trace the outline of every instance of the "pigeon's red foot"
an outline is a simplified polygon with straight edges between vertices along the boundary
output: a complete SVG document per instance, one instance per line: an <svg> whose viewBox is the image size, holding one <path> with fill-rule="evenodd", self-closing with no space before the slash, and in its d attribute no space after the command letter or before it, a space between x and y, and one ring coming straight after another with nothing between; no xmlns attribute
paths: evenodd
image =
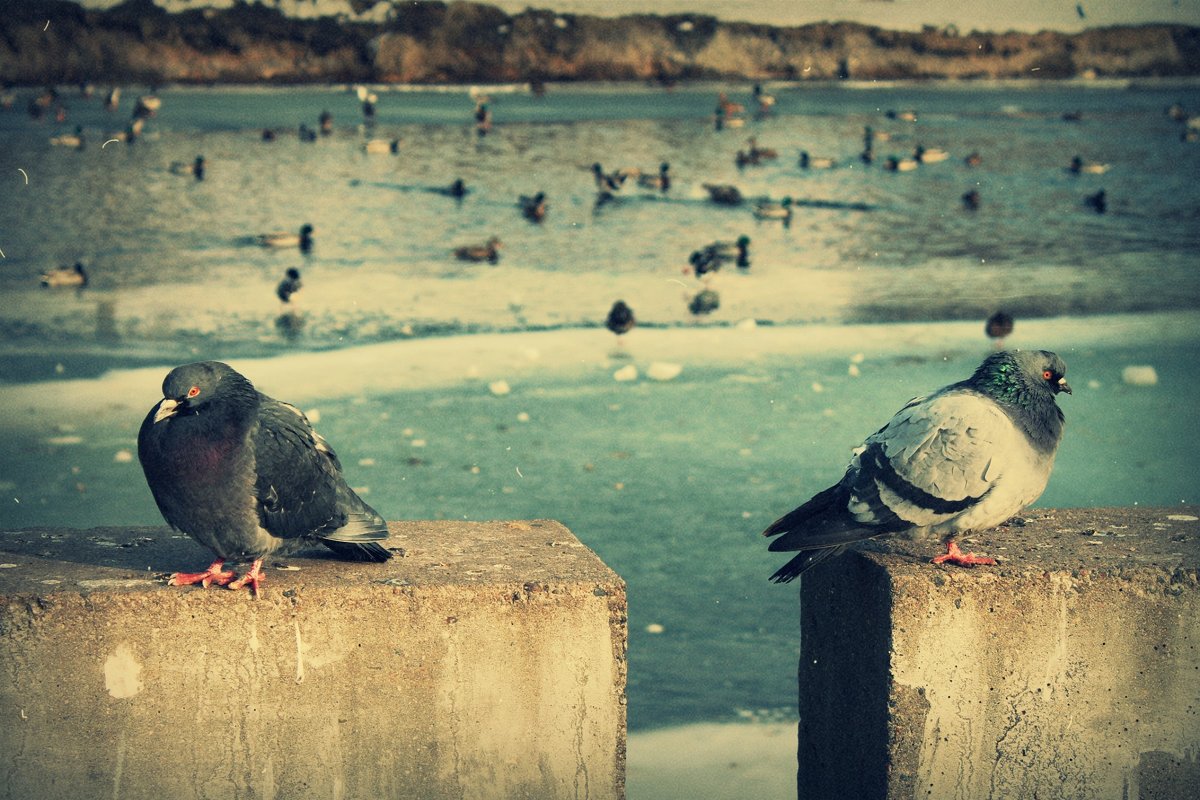
<svg viewBox="0 0 1200 800"><path fill-rule="evenodd" d="M993 565L997 563L993 558L982 556L977 556L973 553L963 553L953 539L946 542L947 553L933 558L932 563L939 564L948 562L960 566Z"/></svg>
<svg viewBox="0 0 1200 800"><path fill-rule="evenodd" d="M169 577L168 585L180 586L200 583L204 588L208 588L212 583L223 586L230 584L236 576L234 572L220 569L224 566L224 559L216 559L204 572L196 573L174 573Z"/></svg>
<svg viewBox="0 0 1200 800"><path fill-rule="evenodd" d="M255 599L259 596L259 586L262 581L265 581L265 577L261 572L261 567L262 559L257 559L252 564L249 570L238 579L228 583L228 588L235 590L239 590L247 586L249 586Z"/></svg>

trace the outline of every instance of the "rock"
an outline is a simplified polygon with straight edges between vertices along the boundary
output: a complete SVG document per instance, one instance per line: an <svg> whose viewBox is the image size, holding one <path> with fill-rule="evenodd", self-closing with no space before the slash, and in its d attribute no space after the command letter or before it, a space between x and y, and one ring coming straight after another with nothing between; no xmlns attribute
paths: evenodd
<svg viewBox="0 0 1200 800"><path fill-rule="evenodd" d="M612 374L615 381L622 382L636 381L639 374L636 366L629 364L617 370Z"/></svg>
<svg viewBox="0 0 1200 800"><path fill-rule="evenodd" d="M1155 368L1150 365L1127 365L1122 372L1122 379L1124 383L1137 386L1152 386L1157 384L1158 378Z"/></svg>
<svg viewBox="0 0 1200 800"><path fill-rule="evenodd" d="M653 362L647 370L647 375L650 379L658 381L670 381L677 377L682 371L682 365L669 362Z"/></svg>

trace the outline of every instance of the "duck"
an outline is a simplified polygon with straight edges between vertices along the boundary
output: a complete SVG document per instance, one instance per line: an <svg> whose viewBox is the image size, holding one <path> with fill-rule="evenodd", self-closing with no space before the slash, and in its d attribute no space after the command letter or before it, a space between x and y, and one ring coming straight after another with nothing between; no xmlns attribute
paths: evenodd
<svg viewBox="0 0 1200 800"><path fill-rule="evenodd" d="M750 237L743 235L732 241L715 241L692 253L689 258L689 268L684 270L693 272L697 278L701 278L708 273L716 273L725 262L733 261L737 267L744 269L750 267L749 254Z"/></svg>
<svg viewBox="0 0 1200 800"><path fill-rule="evenodd" d="M979 209L981 201L979 192L975 189L972 189L962 195L961 198L964 209L970 211L975 211Z"/></svg>
<svg viewBox="0 0 1200 800"><path fill-rule="evenodd" d="M259 245L266 247L279 249L297 247L303 252L308 253L313 243L312 235L315 231L311 224L306 223L300 228L298 233L279 232L260 234L255 238Z"/></svg>
<svg viewBox="0 0 1200 800"><path fill-rule="evenodd" d="M701 185L709 193L709 199L713 202L722 205L740 205L744 199L741 192L736 186L727 184L714 184L706 183Z"/></svg>
<svg viewBox="0 0 1200 800"><path fill-rule="evenodd" d="M764 220L782 220L785 225L789 224L793 216L792 199L789 195L778 202L767 200L761 200L756 203L752 213L756 218Z"/></svg>
<svg viewBox="0 0 1200 800"><path fill-rule="evenodd" d="M605 327L617 336L618 343L620 343L622 335L634 328L636 324L634 312L623 300L616 300L610 310L605 321Z"/></svg>
<svg viewBox="0 0 1200 800"><path fill-rule="evenodd" d="M1107 207L1107 201L1105 189L1100 189L1099 191L1091 195L1086 196L1083 202L1084 206L1092 209L1095 213L1100 214L1106 213Z"/></svg>
<svg viewBox="0 0 1200 800"><path fill-rule="evenodd" d="M539 223L545 218L548 208L545 199L545 193L540 191L532 196L527 196L523 195L518 198L518 205L522 214L526 219L532 222Z"/></svg>
<svg viewBox="0 0 1200 800"><path fill-rule="evenodd" d="M142 133L144 129L144 119L139 118L131 120L124 130L108 133L105 140L117 140L129 144L135 143Z"/></svg>
<svg viewBox="0 0 1200 800"><path fill-rule="evenodd" d="M53 146L69 147L81 150L85 148L85 141L82 126L76 126L73 134L64 134L56 136L50 138L49 143Z"/></svg>
<svg viewBox="0 0 1200 800"><path fill-rule="evenodd" d="M735 163L739 168L748 165L759 165L764 161L776 159L778 155L777 151L773 148L759 147L757 143L756 137L751 137L746 141L749 146L749 151L743 151L739 150L735 156Z"/></svg>
<svg viewBox="0 0 1200 800"><path fill-rule="evenodd" d="M366 154L394 154L398 153L400 140L397 138L392 140L382 139L373 139L369 140L363 144L363 149Z"/></svg>
<svg viewBox="0 0 1200 800"><path fill-rule="evenodd" d="M656 189L664 193L668 191L670 187L671 181L669 174L670 164L664 161L660 166L658 174L640 174L637 179L639 187L647 189Z"/></svg>
<svg viewBox="0 0 1200 800"><path fill-rule="evenodd" d="M803 169L829 169L835 167L836 163L835 159L828 157L812 157L805 149L800 152L799 166Z"/></svg>
<svg viewBox="0 0 1200 800"><path fill-rule="evenodd" d="M1003 349L1003 340L1012 333L1014 326L1013 317L1004 311L996 311L985 321L985 333L994 342L997 349Z"/></svg>
<svg viewBox="0 0 1200 800"><path fill-rule="evenodd" d="M917 113L913 110L901 110L903 111L888 110L884 115L889 119L910 122L916 122L917 118Z"/></svg>
<svg viewBox="0 0 1200 800"><path fill-rule="evenodd" d="M296 268L290 268L286 270L284 279L276 286L276 295L285 306L292 302L292 298L299 292L302 287L300 271Z"/></svg>
<svg viewBox="0 0 1200 800"><path fill-rule="evenodd" d="M173 174L184 176L189 175L193 176L198 180L203 180L205 173L205 159L203 155L198 155L192 163L182 162L173 162L168 166L169 171Z"/></svg>
<svg viewBox="0 0 1200 800"><path fill-rule="evenodd" d="M775 97L765 92L762 88L761 84L755 84L753 88L753 97L757 104L756 116L760 118L764 117L770 114L776 102Z"/></svg>
<svg viewBox="0 0 1200 800"><path fill-rule="evenodd" d="M456 178L449 186L429 187L427 191L445 196L454 198L460 200L468 194L470 190L466 187L464 181L460 178Z"/></svg>
<svg viewBox="0 0 1200 800"><path fill-rule="evenodd" d="M321 135L330 135L333 131L333 117L330 111L324 109L320 114L318 118L319 127Z"/></svg>
<svg viewBox="0 0 1200 800"><path fill-rule="evenodd" d="M889 156L885 162L884 166L888 171L901 172L916 170L920 164L915 158L909 158Z"/></svg>
<svg viewBox="0 0 1200 800"><path fill-rule="evenodd" d="M142 95L136 99L132 113L133 118L145 118L155 116L161 107L161 99L155 95Z"/></svg>
<svg viewBox="0 0 1200 800"><path fill-rule="evenodd" d="M715 291L709 288L705 288L693 297L688 304L688 308L691 313L698 316L709 314L718 309L720 303L719 294Z"/></svg>
<svg viewBox="0 0 1200 800"><path fill-rule="evenodd" d="M81 262L76 262L73 267L62 267L50 270L42 274L40 278L41 287L50 288L76 287L81 288L88 286L89 279L86 270Z"/></svg>
<svg viewBox="0 0 1200 800"><path fill-rule="evenodd" d="M727 117L735 116L744 113L745 109L744 105L731 101L725 92L721 91L718 95L717 106L717 113L722 114Z"/></svg>
<svg viewBox="0 0 1200 800"><path fill-rule="evenodd" d="M924 145L918 144L913 153L913 157L918 163L925 164L937 163L949 159L949 154L946 150L938 148L926 148Z"/></svg>
<svg viewBox="0 0 1200 800"><path fill-rule="evenodd" d="M502 245L498 237L492 236L485 244L466 245L455 248L453 252L458 260L477 262L486 261L493 264L497 263L499 259L499 251Z"/></svg>
<svg viewBox="0 0 1200 800"><path fill-rule="evenodd" d="M601 192L615 192L620 190L626 177L618 172L610 173L605 173L602 166L598 161L592 164L591 169L597 190Z"/></svg>
<svg viewBox="0 0 1200 800"><path fill-rule="evenodd" d="M1106 163L1094 162L1085 162L1080 156L1076 155L1070 161L1067 171L1072 174L1104 174L1110 169L1110 165Z"/></svg>
<svg viewBox="0 0 1200 800"><path fill-rule="evenodd" d="M982 157L978 151L973 151L964 157L964 164L969 167L978 167L982 162Z"/></svg>
<svg viewBox="0 0 1200 800"><path fill-rule="evenodd" d="M312 143L316 141L318 137L316 132L310 128L305 123L301 123L298 130L298 136L300 141L304 143Z"/></svg>

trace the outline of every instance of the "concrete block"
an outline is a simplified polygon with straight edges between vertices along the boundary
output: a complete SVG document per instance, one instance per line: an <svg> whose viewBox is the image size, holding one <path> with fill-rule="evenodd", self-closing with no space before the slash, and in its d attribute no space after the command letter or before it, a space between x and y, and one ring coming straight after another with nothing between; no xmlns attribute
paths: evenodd
<svg viewBox="0 0 1200 800"><path fill-rule="evenodd" d="M987 798L1196 800L1200 787L1200 508L1166 508L1079 509L1029 512L1024 521L974 535L962 547L1000 558L999 566L970 568L931 565L936 543L899 543L848 554L802 578L798 797L803 798Z"/></svg>
<svg viewBox="0 0 1200 800"><path fill-rule="evenodd" d="M208 565L209 551L164 528L0 531L0 796L4 798L558 798L620 798L624 796L626 601L624 583L558 522L391 522L393 541L406 552L386 564L357 564L301 555L269 562L262 598L223 589L166 587L158 575Z"/></svg>

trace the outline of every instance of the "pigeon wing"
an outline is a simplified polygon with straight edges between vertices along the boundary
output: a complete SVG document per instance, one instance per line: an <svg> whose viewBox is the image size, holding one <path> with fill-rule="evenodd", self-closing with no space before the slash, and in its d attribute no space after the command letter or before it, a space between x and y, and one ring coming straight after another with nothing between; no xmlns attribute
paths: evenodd
<svg viewBox="0 0 1200 800"><path fill-rule="evenodd" d="M288 404L265 398L260 406L257 424L251 434L256 460L256 484L257 510L262 527L275 536L286 539L323 534L344 525L346 514L338 506L338 484L342 481L336 456L299 410Z"/></svg>
<svg viewBox="0 0 1200 800"><path fill-rule="evenodd" d="M846 476L850 484L849 512L862 524L890 527L930 527L949 521L979 505L993 489L1004 470L1004 460L1016 429L1011 420L993 401L971 390L954 389L910 402L885 427L867 439Z"/></svg>

